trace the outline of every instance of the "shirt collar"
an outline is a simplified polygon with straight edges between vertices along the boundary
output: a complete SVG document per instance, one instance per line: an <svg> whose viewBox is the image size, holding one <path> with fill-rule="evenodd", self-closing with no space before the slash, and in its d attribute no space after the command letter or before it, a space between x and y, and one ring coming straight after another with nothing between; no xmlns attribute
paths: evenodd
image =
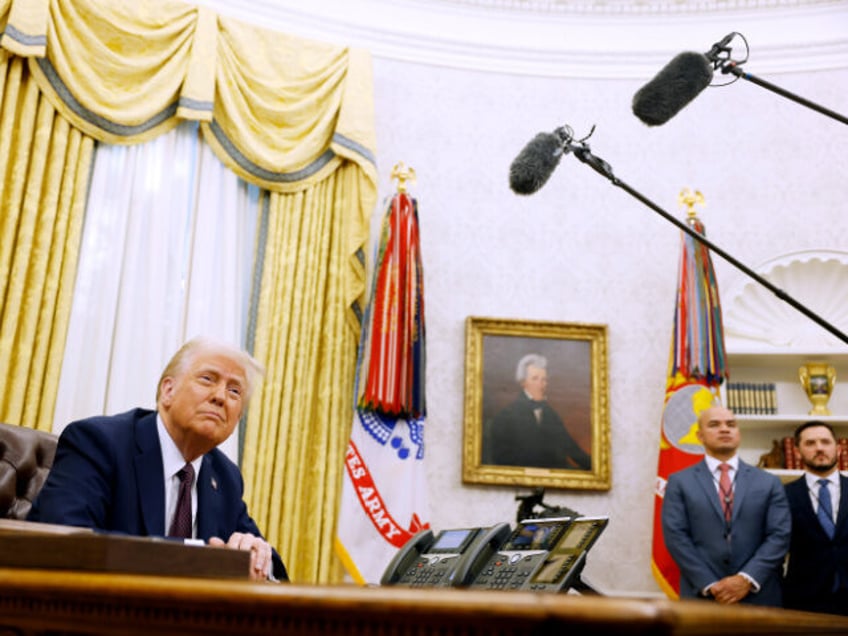
<svg viewBox="0 0 848 636"><path fill-rule="evenodd" d="M178 471L182 469L186 462L167 430L159 414L157 412L157 428L160 444L165 478L167 479L175 475ZM198 474L203 455L191 462L195 470L195 474Z"/></svg>
<svg viewBox="0 0 848 636"><path fill-rule="evenodd" d="M738 471L739 462L739 458L737 454L727 460L723 461L705 454L704 458L710 473L715 473L721 463L727 463L730 467L732 472Z"/></svg>
<svg viewBox="0 0 848 636"><path fill-rule="evenodd" d="M818 481L823 478L810 472L806 471L804 473L807 485L811 489L818 487ZM829 476L825 477L831 485L838 486L839 482L839 470L834 470Z"/></svg>

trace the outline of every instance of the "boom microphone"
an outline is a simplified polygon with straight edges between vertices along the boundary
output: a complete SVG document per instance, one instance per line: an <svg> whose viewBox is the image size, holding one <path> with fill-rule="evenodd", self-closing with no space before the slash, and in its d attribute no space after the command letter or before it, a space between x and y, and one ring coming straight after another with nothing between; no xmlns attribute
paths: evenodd
<svg viewBox="0 0 848 636"><path fill-rule="evenodd" d="M847 344L848 336L793 298L710 241L687 224L664 210L655 203L614 175L612 168L607 162L593 153L586 141L594 131L595 127L582 139L574 140L572 128L566 125L559 128L552 134L540 133L523 149L510 168L510 185L517 194L530 194L541 188L551 175L562 155L569 153L609 180L614 185L622 189L716 254L762 285L767 289Z"/></svg>
<svg viewBox="0 0 848 636"><path fill-rule="evenodd" d="M686 106L704 89L709 85L713 77L713 66L706 55L694 52L683 52L674 57L657 75L634 95L632 106L633 113L643 122L650 126L662 125Z"/></svg>
<svg viewBox="0 0 848 636"><path fill-rule="evenodd" d="M566 146L568 139L563 138L563 133L558 130L554 133L539 133L525 146L511 164L509 178L510 187L516 194L529 195L539 190L548 180L556 168L563 155L569 151Z"/></svg>

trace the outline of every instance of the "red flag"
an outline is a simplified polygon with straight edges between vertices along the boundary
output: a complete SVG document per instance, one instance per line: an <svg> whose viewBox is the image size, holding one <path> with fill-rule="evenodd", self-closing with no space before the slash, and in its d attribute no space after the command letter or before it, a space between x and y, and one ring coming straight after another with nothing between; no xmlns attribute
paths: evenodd
<svg viewBox="0 0 848 636"><path fill-rule="evenodd" d="M713 403L721 383L727 376L722 320L717 283L708 248L688 234L683 233L668 374L662 421L659 456L655 492L652 552L652 571L659 585L670 598L679 598L679 570L667 550L663 538L661 522L662 501L668 476L697 462L703 457L703 449L696 436L698 415ZM704 227L691 210L688 223L698 234L705 235Z"/></svg>

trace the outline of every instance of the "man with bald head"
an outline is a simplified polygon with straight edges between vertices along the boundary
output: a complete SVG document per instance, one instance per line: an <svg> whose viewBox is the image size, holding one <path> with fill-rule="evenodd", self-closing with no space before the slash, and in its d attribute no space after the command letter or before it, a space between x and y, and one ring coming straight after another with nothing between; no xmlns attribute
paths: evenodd
<svg viewBox="0 0 848 636"><path fill-rule="evenodd" d="M745 603L778 607L782 605L781 590L782 565L789 546L791 527L790 513L783 487L776 476L745 463L737 454L741 436L734 414L729 409L714 404L699 415L697 436L705 451L704 461L670 475L665 490L662 509L663 536L667 548L680 570L680 598L710 599L723 604Z"/></svg>

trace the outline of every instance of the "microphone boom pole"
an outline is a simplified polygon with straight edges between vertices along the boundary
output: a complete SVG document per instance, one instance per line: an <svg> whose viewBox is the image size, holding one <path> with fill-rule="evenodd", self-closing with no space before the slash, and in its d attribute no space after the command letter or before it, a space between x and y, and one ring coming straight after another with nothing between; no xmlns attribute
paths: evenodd
<svg viewBox="0 0 848 636"><path fill-rule="evenodd" d="M722 73L735 75L736 77L744 79L782 96L830 117L844 124L848 124L848 118L825 107L804 98L744 71L738 63L731 60L729 60L719 65L719 67Z"/></svg>
<svg viewBox="0 0 848 636"><path fill-rule="evenodd" d="M824 319L796 300L784 291L777 287L700 234L614 175L611 167L607 162L593 154L587 143L581 142L576 144L568 142L566 146L581 162L586 164L605 177L614 185L619 187L702 244L729 263L760 284L770 291L776 296L806 316L848 345L848 336Z"/></svg>

